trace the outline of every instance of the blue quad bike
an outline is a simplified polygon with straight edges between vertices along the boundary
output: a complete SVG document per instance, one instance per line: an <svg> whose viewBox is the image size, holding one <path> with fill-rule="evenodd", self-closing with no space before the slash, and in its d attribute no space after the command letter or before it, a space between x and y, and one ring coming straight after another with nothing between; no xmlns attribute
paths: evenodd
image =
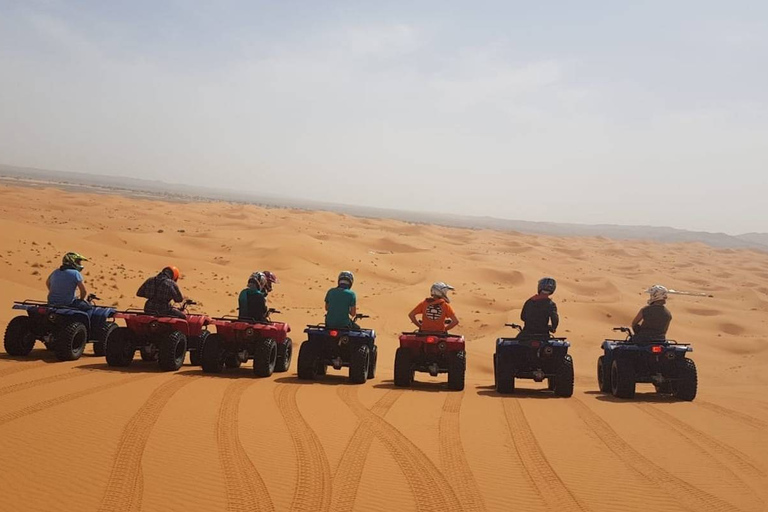
<svg viewBox="0 0 768 512"><path fill-rule="evenodd" d="M332 366L336 371L345 367L349 367L349 381L358 384L365 383L367 379L374 378L377 364L377 347L375 343L375 331L371 329L345 328L330 328L322 325L308 325L304 331L308 336L307 340L303 342L300 348L297 362L298 378L304 380L312 380L325 375L328 366ZM368 318L368 315L357 314L353 320Z"/></svg>
<svg viewBox="0 0 768 512"><path fill-rule="evenodd" d="M102 357L105 353L105 345L109 337L117 327L113 320L115 308L94 306L90 310L84 311L73 307L53 306L41 301L26 300L22 302L14 302L13 309L26 311L26 315L14 317L9 323L5 331L4 342L5 351L12 356L28 356L37 341L43 342L47 349L53 351L59 360L68 361L80 359L87 343L93 343L94 354ZM92 294L86 299L91 304L99 298Z"/></svg>
<svg viewBox="0 0 768 512"><path fill-rule="evenodd" d="M694 350L689 344L679 343L671 339L647 340L641 339L632 333L632 329L625 327L617 327L612 330L628 334L624 340L607 339L602 343L603 355L598 358L597 369L597 376L600 391L611 394L619 398L634 398L637 383L652 383L659 394L669 394L681 400L692 401L697 395L697 369L694 361L686 356Z"/></svg>
<svg viewBox="0 0 768 512"><path fill-rule="evenodd" d="M514 338L507 338L503 337L496 340L496 350L493 357L495 384L497 392L504 394L513 393L515 389L515 379L532 379L536 382L541 382L547 378L548 390L553 391L556 396L569 397L573 395L574 381L574 370L572 357L568 354L569 342L564 338L554 338L547 335L537 336L519 335ZM504 324L521 332L523 328L516 324Z"/></svg>

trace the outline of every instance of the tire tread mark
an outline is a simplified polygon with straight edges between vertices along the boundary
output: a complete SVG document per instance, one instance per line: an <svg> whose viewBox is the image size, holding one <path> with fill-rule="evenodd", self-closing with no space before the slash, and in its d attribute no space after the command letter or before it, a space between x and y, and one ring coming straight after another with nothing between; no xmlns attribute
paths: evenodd
<svg viewBox="0 0 768 512"><path fill-rule="evenodd" d="M65 403L93 394L155 376L153 375L134 375L114 382L83 390L56 397L32 404L21 409L0 415L0 426L25 416L33 414L58 405Z"/></svg>
<svg viewBox="0 0 768 512"><path fill-rule="evenodd" d="M439 450L441 465L445 470L449 481L453 483L454 489L465 510L471 512L482 512L486 510L483 498L468 462L463 447L460 432L460 411L464 393L451 393L446 395L439 423Z"/></svg>
<svg viewBox="0 0 768 512"><path fill-rule="evenodd" d="M224 473L227 495L227 511L231 512L268 511L274 511L274 506L264 481L243 447L239 435L239 406L243 392L254 382L251 380L235 380L225 389L216 423L216 435L220 462Z"/></svg>
<svg viewBox="0 0 768 512"><path fill-rule="evenodd" d="M535 489L549 510L588 510L571 492L553 468L542 451L538 442L520 404L517 399L504 399L503 404L507 425L519 458Z"/></svg>
<svg viewBox="0 0 768 512"><path fill-rule="evenodd" d="M4 369L0 371L0 378L24 371L31 370L49 364L44 361L33 361L23 365L19 365Z"/></svg>
<svg viewBox="0 0 768 512"><path fill-rule="evenodd" d="M637 474L678 501L682 507L693 512L712 511L721 511L734 512L738 509L725 501L704 491L681 479L657 465L633 448L612 429L610 425L578 398L573 397L568 401L581 419L613 453Z"/></svg>
<svg viewBox="0 0 768 512"><path fill-rule="evenodd" d="M120 437L105 491L98 512L129 512L140 509L143 491L143 475L141 465L146 444L153 428L164 408L177 391L200 377L194 376L185 378L174 377L157 387L124 427Z"/></svg>
<svg viewBox="0 0 768 512"><path fill-rule="evenodd" d="M352 392L341 396L347 405L374 434L392 456L396 463L400 467L413 494L417 510L424 512L430 511L441 512L446 510L457 511L463 510L463 506L445 477L426 455L412 442L395 427L391 424L365 407L359 400L356 389Z"/></svg>
<svg viewBox="0 0 768 512"><path fill-rule="evenodd" d="M741 423L754 428L761 429L768 427L768 423L764 421L744 413L709 402L703 401L696 401L695 404L718 414L724 416Z"/></svg>
<svg viewBox="0 0 768 512"><path fill-rule="evenodd" d="M330 465L319 438L302 416L296 400L296 395L300 387L296 385L279 384L275 389L275 399L286 424L296 453L298 467L295 491L290 510L298 512L326 512L330 510L330 503L332 494Z"/></svg>
<svg viewBox="0 0 768 512"><path fill-rule="evenodd" d="M70 370L70 371L50 376L6 386L0 388L0 397L13 393L44 385L87 375L87 373L74 371Z"/></svg>
<svg viewBox="0 0 768 512"><path fill-rule="evenodd" d="M366 422L361 420L355 430L343 452L333 477L332 484L333 493L331 503L331 511L336 512L352 512L368 452L375 436L373 431ZM388 390L374 405L370 410L381 417L385 416L403 392L402 390ZM348 386L339 386L338 391L339 396L346 402L345 397L352 393L352 388Z"/></svg>
<svg viewBox="0 0 768 512"><path fill-rule="evenodd" d="M693 444L702 445L710 451L722 456L730 461L741 470L746 473L759 476L766 476L765 472L753 463L752 459L747 455L740 451L719 441L713 437L697 429L691 425L661 410L655 406L650 406L648 408L635 404L642 410L663 423L667 424L673 428L681 435Z"/></svg>

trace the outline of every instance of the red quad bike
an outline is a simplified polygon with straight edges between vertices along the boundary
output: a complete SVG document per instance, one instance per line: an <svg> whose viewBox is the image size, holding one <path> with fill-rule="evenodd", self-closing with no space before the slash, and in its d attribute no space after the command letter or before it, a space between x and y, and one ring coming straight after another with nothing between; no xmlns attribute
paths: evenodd
<svg viewBox="0 0 768 512"><path fill-rule="evenodd" d="M464 336L442 332L429 332L418 331L414 332L403 332L399 339L400 345L396 352L394 367L394 384L399 387L408 387L413 383L415 371L427 372L434 377L441 373L448 373L448 387L453 390L463 390L465 383L466 360L465 341Z"/></svg>
<svg viewBox="0 0 768 512"><path fill-rule="evenodd" d="M129 310L115 314L115 318L123 318L127 327L119 327L108 340L106 348L106 359L109 366L126 367L133 361L134 354L137 348L143 361L158 361L160 368L165 371L177 371L183 364L188 349L190 353L190 358L193 365L200 365L200 349L209 335L207 327L211 319L205 315L187 314L187 318L179 318L149 314L139 310ZM196 304L193 300L186 300L181 308L184 312L188 306Z"/></svg>
<svg viewBox="0 0 768 512"><path fill-rule="evenodd" d="M216 326L216 333L208 336L202 348L202 368L204 373L221 373L224 368L238 368L243 363L253 358L253 370L256 377L268 377L274 372L284 372L289 369L292 356L292 341L288 336L291 327L286 323L269 321L261 322L225 316L220 318L213 318L211 324ZM274 309L269 309L269 314L281 312Z"/></svg>

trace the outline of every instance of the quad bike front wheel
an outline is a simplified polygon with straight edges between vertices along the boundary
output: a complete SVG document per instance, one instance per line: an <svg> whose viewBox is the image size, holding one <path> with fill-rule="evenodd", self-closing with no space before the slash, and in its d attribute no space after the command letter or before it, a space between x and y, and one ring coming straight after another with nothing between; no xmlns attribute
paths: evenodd
<svg viewBox="0 0 768 512"><path fill-rule="evenodd" d="M75 321L64 325L54 334L55 355L61 361L71 361L79 359L83 354L88 338L88 332L86 326L80 322Z"/></svg>
<svg viewBox="0 0 768 512"><path fill-rule="evenodd" d="M187 347L187 338L182 332L173 330L164 339L160 341L158 349L158 361L160 368L164 371L178 371L183 364L186 355Z"/></svg>
<svg viewBox="0 0 768 512"><path fill-rule="evenodd" d="M292 341L290 338L286 338L283 343L278 345L277 359L274 371L282 373L288 371L290 367L292 356L293 349L292 348Z"/></svg>
<svg viewBox="0 0 768 512"><path fill-rule="evenodd" d="M33 350L36 339L34 334L31 330L31 319L27 316L17 316L10 321L6 329L4 337L4 348L8 355L13 356L27 356Z"/></svg>
<svg viewBox="0 0 768 512"><path fill-rule="evenodd" d="M105 353L107 364L111 367L126 367L132 363L135 351L135 347L133 343L133 334L127 327L118 327L109 337L106 341L105 348Z"/></svg>
<svg viewBox="0 0 768 512"><path fill-rule="evenodd" d="M451 359L448 366L448 385L451 390L460 391L464 389L465 385L466 361L466 356L465 352L461 351L455 354Z"/></svg>
<svg viewBox="0 0 768 512"><path fill-rule="evenodd" d="M256 342L255 352L253 356L253 368L254 374L258 377L270 377L274 371L277 359L277 343L272 339L266 338Z"/></svg>
<svg viewBox="0 0 768 512"><path fill-rule="evenodd" d="M304 380L314 380L319 376L324 374L324 370L321 374L320 370L321 366L324 368L319 359L319 355L317 352L317 348L313 342L308 339L301 344L298 357L297 368L298 378Z"/></svg>
<svg viewBox="0 0 768 512"><path fill-rule="evenodd" d="M610 362L606 358L605 356L599 356L597 363L597 377L599 390L604 393L612 393L611 376L612 371Z"/></svg>
<svg viewBox="0 0 768 512"><path fill-rule="evenodd" d="M371 349L370 360L367 378L370 379L376 378L375 377L377 365L378 350L376 345L373 345Z"/></svg>
<svg viewBox="0 0 768 512"><path fill-rule="evenodd" d="M677 379L674 383L673 388L673 395L680 400L691 401L695 399L697 392L697 370L694 360L687 358L681 358L676 363L676 367Z"/></svg>
<svg viewBox="0 0 768 512"><path fill-rule="evenodd" d="M200 366L202 359L202 351L205 343L210 334L209 332L204 330L199 336L194 336L189 339L189 344L188 348L190 359L190 364L194 366Z"/></svg>
<svg viewBox="0 0 768 512"><path fill-rule="evenodd" d="M556 375L553 379L549 379L554 381L554 388L553 390L556 396L563 397L570 397L573 395L574 383L574 369L572 357L570 355L566 355L557 371Z"/></svg>
<svg viewBox="0 0 768 512"><path fill-rule="evenodd" d="M101 327L97 329L93 338L94 339L93 346L93 352L95 356L104 356L108 339L119 326L113 322L105 322Z"/></svg>
<svg viewBox="0 0 768 512"><path fill-rule="evenodd" d="M636 381L634 367L631 360L622 358L613 360L611 368L611 385L612 393L615 397L628 399L635 398Z"/></svg>
<svg viewBox="0 0 768 512"><path fill-rule="evenodd" d="M370 348L366 345L361 345L352 352L349 367L349 378L352 383L359 384L366 383L370 361Z"/></svg>
<svg viewBox="0 0 768 512"><path fill-rule="evenodd" d="M497 353L495 356L495 376L494 374L497 392L501 394L509 394L514 393L515 387L515 378L511 367L506 357L502 354Z"/></svg>
<svg viewBox="0 0 768 512"><path fill-rule="evenodd" d="M217 334L212 334L208 336L202 349L202 358L201 362L203 373L221 373L224 368L224 350L221 343L221 337Z"/></svg>
<svg viewBox="0 0 768 512"><path fill-rule="evenodd" d="M401 347L396 350L394 369L394 384L399 387L408 387L412 385L414 379L413 360L411 352L408 348Z"/></svg>

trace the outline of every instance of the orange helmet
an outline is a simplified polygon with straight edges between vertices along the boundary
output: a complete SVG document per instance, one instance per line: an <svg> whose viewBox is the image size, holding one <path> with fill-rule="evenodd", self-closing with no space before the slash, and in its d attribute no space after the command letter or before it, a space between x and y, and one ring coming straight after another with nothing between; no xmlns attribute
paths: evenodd
<svg viewBox="0 0 768 512"><path fill-rule="evenodd" d="M173 280L178 282L178 280L181 275L180 271L177 267L173 266L169 266L165 269L171 271Z"/></svg>

